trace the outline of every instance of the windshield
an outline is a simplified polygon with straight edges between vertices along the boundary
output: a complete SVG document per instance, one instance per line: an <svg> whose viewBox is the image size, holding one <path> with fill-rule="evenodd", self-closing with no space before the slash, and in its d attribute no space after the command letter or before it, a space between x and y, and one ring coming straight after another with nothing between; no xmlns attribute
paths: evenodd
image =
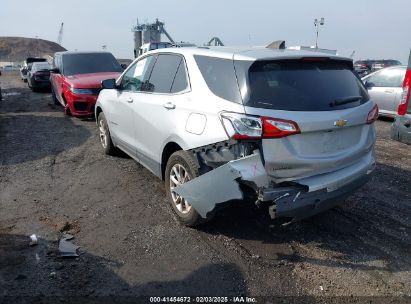
<svg viewBox="0 0 411 304"><path fill-rule="evenodd" d="M122 72L123 70L118 62L111 53L82 53L78 54L67 54L63 55L63 75L69 76L79 74L97 73L104 72Z"/></svg>
<svg viewBox="0 0 411 304"><path fill-rule="evenodd" d="M239 71L244 70L246 86L240 83L241 88L246 87L247 90L242 89L244 105L259 108L293 111L323 111L338 110L357 106L369 100L367 92L361 82L354 74L350 63L345 61L317 60L278 60L274 61L257 61L253 63L241 61L235 61L237 76L241 76ZM352 100L349 102L335 102L341 100ZM241 83L241 77L237 77Z"/></svg>

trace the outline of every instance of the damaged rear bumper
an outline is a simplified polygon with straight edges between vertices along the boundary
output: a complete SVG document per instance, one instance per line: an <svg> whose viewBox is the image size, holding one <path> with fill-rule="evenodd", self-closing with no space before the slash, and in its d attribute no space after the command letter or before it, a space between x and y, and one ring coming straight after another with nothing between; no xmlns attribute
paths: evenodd
<svg viewBox="0 0 411 304"><path fill-rule="evenodd" d="M268 203L269 216L272 218L291 218L294 220L299 220L310 217L341 204L345 198L352 194L356 190L365 184L371 178L372 174L370 173L362 176L338 189L334 190L330 192L324 189L308 192L302 187L297 186L291 187L283 187L268 189L261 189L259 193L259 201Z"/></svg>
<svg viewBox="0 0 411 304"><path fill-rule="evenodd" d="M370 153L368 157L349 167L330 173L288 182L286 186L274 183L267 174L258 151L254 151L252 155L233 160L175 188L175 192L184 198L195 208L200 215L204 218L220 204L231 201L244 199L244 195L240 185L246 185L257 193L256 204L268 206L270 217L275 218L287 217L296 220L306 218L342 203L344 199L369 180L375 167L374 152Z"/></svg>

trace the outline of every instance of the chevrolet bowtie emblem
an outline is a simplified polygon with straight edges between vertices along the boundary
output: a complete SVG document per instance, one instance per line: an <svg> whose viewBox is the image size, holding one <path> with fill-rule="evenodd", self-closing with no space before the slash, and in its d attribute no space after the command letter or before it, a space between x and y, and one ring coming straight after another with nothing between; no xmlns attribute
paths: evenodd
<svg viewBox="0 0 411 304"><path fill-rule="evenodd" d="M334 126L339 127L343 127L347 124L347 120L338 120L334 122Z"/></svg>

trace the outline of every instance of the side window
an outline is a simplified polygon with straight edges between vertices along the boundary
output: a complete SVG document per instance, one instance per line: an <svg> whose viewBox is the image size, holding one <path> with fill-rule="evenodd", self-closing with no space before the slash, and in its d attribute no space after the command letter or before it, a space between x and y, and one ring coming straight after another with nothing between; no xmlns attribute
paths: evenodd
<svg viewBox="0 0 411 304"><path fill-rule="evenodd" d="M372 76L367 79L367 82L371 83L376 87L401 87L402 85L405 74L405 69L387 69L389 70L384 70Z"/></svg>
<svg viewBox="0 0 411 304"><path fill-rule="evenodd" d="M163 54L158 56L158 57L150 77L149 83L144 89L145 91L159 93L170 93L178 68L182 59L180 56L176 55Z"/></svg>
<svg viewBox="0 0 411 304"><path fill-rule="evenodd" d="M150 74L153 65L155 60L155 56L148 56L138 61L132 65L124 75L121 81L121 88L124 90L137 92L138 91L143 91L145 86L144 84L147 80Z"/></svg>
<svg viewBox="0 0 411 304"><path fill-rule="evenodd" d="M186 68L184 60L181 60L181 61L174 79L171 89L171 93L177 93L185 90L188 86L187 76L186 72Z"/></svg>
<svg viewBox="0 0 411 304"><path fill-rule="evenodd" d="M232 102L241 103L241 97L234 68L233 60L227 59L209 57L205 56L195 55L194 58L208 87L212 92L214 94L219 97Z"/></svg>

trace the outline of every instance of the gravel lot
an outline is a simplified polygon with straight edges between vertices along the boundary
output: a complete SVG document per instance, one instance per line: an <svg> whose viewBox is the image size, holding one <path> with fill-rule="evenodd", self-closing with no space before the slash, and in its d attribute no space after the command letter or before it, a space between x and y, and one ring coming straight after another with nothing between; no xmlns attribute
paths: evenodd
<svg viewBox="0 0 411 304"><path fill-rule="evenodd" d="M99 145L96 126L94 120L82 120L64 116L62 107L54 106L49 92L32 93L19 78L17 73L4 73L0 78L4 99L0 104L0 296L50 295L63 296L114 296L160 295L181 296L195 295L308 296L411 296L411 147L389 139L390 121L376 122L378 136L377 147L378 166L374 179L349 198L344 205L304 221L283 227L270 221L250 204L239 203L223 211L211 222L197 229L184 228L175 220L166 200L163 183L141 166L126 156L111 157L103 155ZM62 232L69 232L75 236L73 242L80 247L80 257L75 259L61 259L56 248ZM29 247L29 235L34 233L40 238L38 246Z"/></svg>

